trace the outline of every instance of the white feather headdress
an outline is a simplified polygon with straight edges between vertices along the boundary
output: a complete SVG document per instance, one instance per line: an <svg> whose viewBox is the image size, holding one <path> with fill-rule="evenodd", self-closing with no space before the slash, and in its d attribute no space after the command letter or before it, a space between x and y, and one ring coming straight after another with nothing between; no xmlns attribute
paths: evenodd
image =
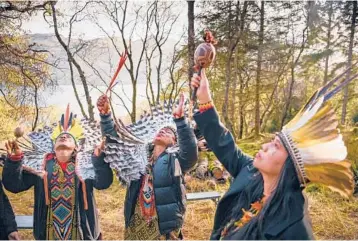
<svg viewBox="0 0 358 241"><path fill-rule="evenodd" d="M105 147L105 160L117 173L118 178L123 182L128 183L131 181L140 179L141 175L145 173L145 168L148 162L149 149L156 134L159 130L165 127L172 129L176 136L177 136L175 123L172 116L173 104L172 102L164 102L164 104L158 104L155 106L151 106L151 113L145 111L137 122L127 126L122 125L118 119L116 122L115 127L118 137L106 135L107 139ZM178 147L174 146L166 150L169 152L175 152Z"/></svg>
<svg viewBox="0 0 358 241"><path fill-rule="evenodd" d="M147 164L150 153L151 144L155 136L159 130L165 127L170 127L176 134L176 125L173 118L172 111L175 103L171 101L151 106L151 113L145 111L138 121L130 125L125 126L118 120L115 121L115 129L118 135L118 137L106 135L107 140L105 147L105 161L110 164L111 168L115 170L119 179L125 183L140 179L141 175L145 173L145 168ZM179 148L178 144L167 149L166 152L177 152ZM188 116L188 103L184 103L184 107L185 115ZM200 136L200 132L196 132L196 137Z"/></svg>

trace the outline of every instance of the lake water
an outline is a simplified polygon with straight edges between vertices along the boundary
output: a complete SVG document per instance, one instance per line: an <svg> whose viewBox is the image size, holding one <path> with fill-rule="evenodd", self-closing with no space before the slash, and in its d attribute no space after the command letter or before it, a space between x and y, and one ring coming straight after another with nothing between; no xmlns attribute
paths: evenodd
<svg viewBox="0 0 358 241"><path fill-rule="evenodd" d="M61 112L65 110L69 102L70 106L72 112L77 114L81 116L80 108L75 96L72 85L59 85L55 91L46 91L42 94L41 101L41 106L54 106L58 107ZM114 91L123 99L125 105L131 110L131 97L133 92L131 84L120 86L119 84L114 87ZM112 103L114 104L115 108L116 115L121 116L128 116L124 106L118 97L112 94ZM97 89L90 86L90 94L92 99L92 103L96 105L97 100L102 94L106 90L106 86L98 86ZM143 103L146 99L145 91L146 85L144 84L138 84L137 89L137 104ZM77 85L77 90L83 105L87 111L87 104L84 92L82 85ZM95 112L98 114L96 106L95 108Z"/></svg>

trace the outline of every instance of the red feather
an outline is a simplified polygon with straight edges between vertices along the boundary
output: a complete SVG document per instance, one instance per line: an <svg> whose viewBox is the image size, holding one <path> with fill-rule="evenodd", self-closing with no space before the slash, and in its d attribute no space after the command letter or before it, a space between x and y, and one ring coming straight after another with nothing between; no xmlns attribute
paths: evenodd
<svg viewBox="0 0 358 241"><path fill-rule="evenodd" d="M127 51L125 51L125 52L120 58L120 60L116 71L113 77L112 78L110 83L106 92L107 95L108 91L112 89L114 85L114 83L119 73L119 72L123 66L127 58Z"/></svg>
<svg viewBox="0 0 358 241"><path fill-rule="evenodd" d="M64 130L62 130L66 132L68 129L69 125L68 121L69 122L70 115L69 104L67 106L65 115L64 119L64 123L63 127L64 125Z"/></svg>

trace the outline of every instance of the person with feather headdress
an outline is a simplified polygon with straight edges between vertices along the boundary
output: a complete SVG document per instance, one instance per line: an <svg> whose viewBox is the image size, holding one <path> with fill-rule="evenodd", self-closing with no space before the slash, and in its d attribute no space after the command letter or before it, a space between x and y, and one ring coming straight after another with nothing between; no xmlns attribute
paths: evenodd
<svg viewBox="0 0 358 241"><path fill-rule="evenodd" d="M84 130L81 125L70 112L68 106L66 112L58 123L43 128L43 130L34 131L23 137L23 130L18 128L15 132L17 139L6 143L7 155L3 170L3 183L5 188L11 192L16 193L22 192L34 187L34 226L33 233L36 240L101 240L101 234L98 221L98 214L94 198L93 188L104 189L111 185L113 178L113 173L108 164L104 162L104 155L102 151L104 142L93 150L93 146L88 146L88 139Z"/></svg>
<svg viewBox="0 0 358 241"><path fill-rule="evenodd" d="M181 229L183 224L186 207L185 203L186 199L183 174L195 166L198 155L198 149L195 136L184 116L184 95L180 96L179 104L172 114L172 106L169 102L162 106L153 107L151 114L146 114L137 122L127 126L122 125L119 120L112 119L107 95L103 95L98 99L97 104L101 119L101 129L106 138L105 151L105 161L110 163L111 167L117 171L119 179L127 184L127 190L124 209L125 225L124 239L129 240L183 239Z"/></svg>
<svg viewBox="0 0 358 241"><path fill-rule="evenodd" d="M323 184L347 198L351 197L353 193L353 177L350 162L346 161L347 149L337 128L338 121L328 100L344 86L358 76L356 75L339 83L333 90L329 90L344 74L344 73L315 92L311 98L301 110L275 137L271 142L263 144L261 149L254 158L245 154L237 147L231 134L223 125L212 102L208 80L203 69L200 76L196 74L192 77L191 84L192 88L197 88L197 98L199 102L199 111L194 114L194 119L205 138L207 143L219 160L230 173L234 179L229 189L219 202L216 211L211 239L216 240L226 239L233 240L256 239L292 240L297 239L305 240L314 238L309 216L307 210L307 202L302 192L308 182Z"/></svg>

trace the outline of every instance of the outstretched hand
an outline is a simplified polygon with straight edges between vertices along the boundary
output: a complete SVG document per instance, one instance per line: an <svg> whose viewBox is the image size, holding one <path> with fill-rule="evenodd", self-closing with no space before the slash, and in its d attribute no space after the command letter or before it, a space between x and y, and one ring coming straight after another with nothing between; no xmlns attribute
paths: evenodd
<svg viewBox="0 0 358 241"><path fill-rule="evenodd" d="M174 109L173 114L174 117L176 118L180 118L184 116L184 95L185 94L181 93L179 99L180 97L178 106Z"/></svg>
<svg viewBox="0 0 358 241"><path fill-rule="evenodd" d="M205 73L205 69L203 68L201 71L201 76L199 76L196 72L191 79L191 85L192 89L197 88L198 88L196 93L198 101L202 104L210 102L212 100L211 97L209 86L209 83Z"/></svg>
<svg viewBox="0 0 358 241"><path fill-rule="evenodd" d="M19 146L18 145L16 141L10 141L10 140L6 142L5 145L7 152L7 153L10 157L15 156L21 156L23 153Z"/></svg>
<svg viewBox="0 0 358 241"><path fill-rule="evenodd" d="M109 114L110 110L109 99L107 95L103 95L99 97L97 101L97 107L99 111L99 113L103 115L108 114Z"/></svg>

